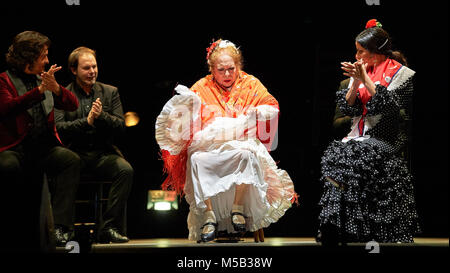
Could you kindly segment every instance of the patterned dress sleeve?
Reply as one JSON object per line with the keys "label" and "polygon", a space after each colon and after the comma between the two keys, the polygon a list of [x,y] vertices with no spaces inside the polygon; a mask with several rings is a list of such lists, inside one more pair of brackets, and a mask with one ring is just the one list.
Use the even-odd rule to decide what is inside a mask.
{"label": "patterned dress sleeve", "polygon": [[353,116],[358,116],[362,115],[363,110],[361,102],[357,97],[354,105],[349,105],[346,100],[345,97],[349,89],[350,88],[346,88],[340,90],[336,92],[336,103],[342,113],[345,115],[355,117]]}
{"label": "patterned dress sleeve", "polygon": [[371,99],[367,102],[366,106],[367,110],[367,115],[372,116],[384,113],[385,114],[392,111],[399,111],[399,101],[397,93],[397,90],[390,90],[386,87],[381,85],[377,85],[375,89],[376,91],[375,95],[373,95]]}
{"label": "patterned dress sleeve", "polygon": [[399,105],[400,109],[404,109],[404,114],[406,119],[410,119],[411,113],[412,99],[413,89],[413,80],[414,79],[410,78],[399,88],[397,90],[398,97],[399,101]]}
{"label": "patterned dress sleeve", "polygon": [[388,87],[386,87],[379,85],[376,88],[376,92],[377,92],[367,104],[366,106],[368,110],[368,115],[375,115],[379,114],[388,110],[394,111],[398,111],[401,109],[410,110],[408,109],[411,101],[413,89],[413,84],[412,80],[416,72],[407,67],[403,66],[396,74],[392,80]]}

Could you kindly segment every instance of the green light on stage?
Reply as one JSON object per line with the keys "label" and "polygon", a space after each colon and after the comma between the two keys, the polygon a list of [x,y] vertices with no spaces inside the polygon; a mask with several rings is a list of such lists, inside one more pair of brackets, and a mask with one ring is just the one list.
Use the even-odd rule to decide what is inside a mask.
{"label": "green light on stage", "polygon": [[148,195],[147,210],[163,211],[176,210],[178,209],[177,195],[176,195],[175,191],[152,190],[148,190]]}

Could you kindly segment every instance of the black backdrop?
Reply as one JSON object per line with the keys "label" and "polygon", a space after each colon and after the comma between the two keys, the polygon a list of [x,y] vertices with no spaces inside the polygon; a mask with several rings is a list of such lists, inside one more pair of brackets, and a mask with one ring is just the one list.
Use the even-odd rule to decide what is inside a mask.
{"label": "black backdrop", "polygon": [[[266,231],[267,236],[315,236],[317,228],[318,203],[321,187],[319,182],[321,154],[333,137],[331,124],[334,111],[334,94],[339,83],[344,77],[341,72],[339,62],[354,60],[354,38],[364,27],[367,20],[377,18],[394,39],[394,47],[403,51],[408,58],[409,66],[417,72],[415,82],[412,146],[412,166],[418,207],[424,236],[448,236],[448,94],[448,1],[379,1],[381,5],[367,5],[365,0],[351,1],[321,1],[315,4],[288,2],[207,2],[196,4],[181,4],[177,1],[154,4],[149,1],[98,1],[94,4],[84,0],[80,0],[78,5],[67,5],[65,0],[52,1],[15,2],[2,7],[0,52],[6,53],[13,37],[23,30],[37,30],[52,39],[49,61],[66,67],[68,54],[76,47],[83,45],[96,50],[99,64],[99,81],[119,86],[124,111],[136,111],[142,119],[137,126],[128,128],[126,136],[119,141],[122,150],[135,169],[135,181],[128,205],[129,234],[131,238],[172,237],[187,237],[186,221],[188,208],[183,198],[178,211],[156,213],[146,210],[147,194],[148,189],[158,189],[163,180],[162,163],[158,158],[158,146],[154,139],[154,122],[163,105],[172,95],[176,82],[189,86],[206,74],[205,50],[214,37],[230,40],[241,46],[244,56],[244,70],[258,77],[279,102],[281,110],[278,147],[271,153],[280,168],[287,170],[295,184],[295,188],[300,197],[300,205],[288,210],[285,216]],[[58,81],[65,86],[71,80],[66,68],[57,74]],[[4,57],[0,57],[1,72],[6,69]]]}

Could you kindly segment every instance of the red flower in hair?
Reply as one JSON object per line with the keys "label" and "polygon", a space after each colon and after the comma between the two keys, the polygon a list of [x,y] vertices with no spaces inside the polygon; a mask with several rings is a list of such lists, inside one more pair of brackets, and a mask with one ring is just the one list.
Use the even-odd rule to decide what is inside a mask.
{"label": "red flower in hair", "polygon": [[365,26],[366,29],[374,27],[382,27],[381,23],[379,22],[375,19],[373,19],[369,20],[366,24],[366,28]]}
{"label": "red flower in hair", "polygon": [[206,60],[208,60],[210,55],[214,50],[220,42],[222,40],[220,39],[214,42],[207,48],[206,49],[207,53]]}

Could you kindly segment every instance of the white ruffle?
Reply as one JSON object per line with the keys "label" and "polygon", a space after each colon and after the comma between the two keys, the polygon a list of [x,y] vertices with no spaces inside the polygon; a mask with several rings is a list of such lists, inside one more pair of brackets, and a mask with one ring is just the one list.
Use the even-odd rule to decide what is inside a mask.
{"label": "white ruffle", "polygon": [[391,82],[387,88],[388,91],[394,90],[398,88],[403,84],[415,74],[415,71],[403,65],[395,75],[391,81]]}
{"label": "white ruffle", "polygon": [[208,125],[200,131],[196,132],[193,137],[193,141],[190,148],[195,147],[197,149],[202,149],[207,150],[213,146],[210,145],[217,145],[224,142],[232,140],[242,140],[246,138],[256,138],[256,122],[255,111],[250,116],[246,115],[241,115],[236,118],[224,117],[216,117],[213,122]]}
{"label": "white ruffle", "polygon": [[164,106],[160,114],[157,118],[155,126],[155,138],[161,149],[169,151],[171,155],[176,155],[184,148],[186,143],[190,138],[193,128],[194,122],[199,122],[199,114],[201,102],[200,97],[183,85],[179,85],[174,89],[177,91],[178,95],[173,96]]}
{"label": "white ruffle", "polygon": [[268,120],[270,120],[277,117],[279,112],[280,111],[276,108],[272,106],[268,105],[261,105],[256,107],[257,111],[257,119],[261,121]]}
{"label": "white ruffle", "polygon": [[369,116],[365,116],[365,120],[364,125],[363,134],[361,137],[359,134],[359,130],[358,125],[362,117],[362,116],[353,117],[352,120],[352,124],[350,132],[347,136],[342,139],[342,142],[347,142],[351,140],[362,141],[366,140],[370,138],[370,135],[366,135],[367,131],[373,128],[377,125],[380,120],[382,116],[380,113],[379,115]]}

